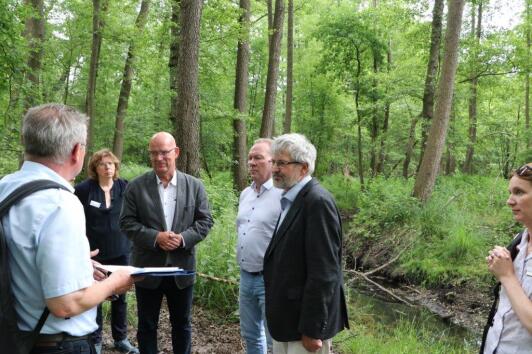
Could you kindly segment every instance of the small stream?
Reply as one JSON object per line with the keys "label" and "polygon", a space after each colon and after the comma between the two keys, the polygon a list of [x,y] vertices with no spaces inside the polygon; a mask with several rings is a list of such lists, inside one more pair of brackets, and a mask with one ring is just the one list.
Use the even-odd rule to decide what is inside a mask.
{"label": "small stream", "polygon": [[480,337],[479,333],[474,333],[468,329],[451,323],[443,319],[421,306],[411,307],[401,303],[393,302],[384,298],[376,291],[360,288],[351,288],[349,296],[349,306],[357,313],[357,317],[361,316],[367,321],[372,321],[389,328],[393,328],[401,321],[406,321],[415,325],[416,328],[423,328],[430,333],[433,333],[436,341],[440,338],[445,338],[446,340],[468,348],[478,348]]}

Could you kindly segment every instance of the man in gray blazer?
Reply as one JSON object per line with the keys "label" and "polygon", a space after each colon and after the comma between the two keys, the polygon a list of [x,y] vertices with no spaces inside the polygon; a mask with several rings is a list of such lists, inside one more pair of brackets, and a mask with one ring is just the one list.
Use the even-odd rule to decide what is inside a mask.
{"label": "man in gray blazer", "polygon": [[[164,132],[158,132],[149,141],[149,153],[153,170],[142,175],[130,182],[126,188],[120,221],[120,226],[122,230],[132,242],[133,246],[131,259],[134,266],[143,267],[177,266],[188,270],[195,270],[195,245],[205,238],[213,224],[204,187],[200,180],[177,170],[176,163],[180,150],[171,134]],[[137,283],[136,290],[138,318],[138,329],[137,336],[140,353],[157,353],[157,331],[162,297],[166,296],[172,327],[172,344],[174,353],[191,353],[191,313],[194,276],[185,277],[148,277]]]}

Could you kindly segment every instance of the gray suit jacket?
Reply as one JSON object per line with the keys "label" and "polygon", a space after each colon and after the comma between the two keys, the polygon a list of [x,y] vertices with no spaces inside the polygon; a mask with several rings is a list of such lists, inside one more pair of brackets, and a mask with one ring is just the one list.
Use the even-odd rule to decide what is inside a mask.
{"label": "gray suit jacket", "polygon": [[[138,177],[129,183],[126,189],[120,219],[120,228],[133,243],[131,264],[138,267],[176,266],[189,270],[195,270],[195,245],[204,239],[214,223],[209,210],[207,197],[202,182],[196,178],[176,170],[177,188],[176,206],[173,224],[171,231],[182,234],[186,247],[167,252],[158,247],[155,242],[158,232],[165,230],[165,218],[157,187],[157,179],[153,170]],[[147,277],[135,285],[152,289],[158,287],[161,281],[161,277]],[[191,286],[194,282],[194,276],[174,277],[177,286],[181,289]]]}

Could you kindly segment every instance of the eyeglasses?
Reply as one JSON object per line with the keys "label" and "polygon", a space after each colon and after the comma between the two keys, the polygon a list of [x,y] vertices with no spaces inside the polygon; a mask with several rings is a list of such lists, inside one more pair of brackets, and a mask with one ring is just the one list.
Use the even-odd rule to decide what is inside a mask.
{"label": "eyeglasses", "polygon": [[531,166],[527,164],[525,165],[524,165],[515,170],[515,174],[520,177],[529,176],[529,172],[532,172],[532,166]]}
{"label": "eyeglasses", "polygon": [[173,151],[175,151],[175,148],[172,148],[172,149],[164,151],[148,151],[149,154],[151,158],[156,158],[159,156],[166,157]]}
{"label": "eyeglasses", "polygon": [[291,161],[277,160],[273,160],[272,158],[271,163],[272,161],[272,166],[277,166],[278,168],[282,168],[288,165],[293,164],[302,164],[302,162],[298,161]]}

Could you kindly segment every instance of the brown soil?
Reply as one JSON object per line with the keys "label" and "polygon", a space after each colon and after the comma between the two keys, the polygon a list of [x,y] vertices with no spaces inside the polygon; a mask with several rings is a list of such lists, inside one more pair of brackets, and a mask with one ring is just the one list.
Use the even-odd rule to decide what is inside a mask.
{"label": "brown soil", "polygon": [[[220,320],[216,321],[213,315],[198,306],[194,306],[193,310],[192,323],[193,332],[192,335],[192,354],[240,354],[245,353],[239,332],[239,323],[225,323],[219,324]],[[171,333],[171,329],[168,312],[165,303],[162,308],[158,334],[159,334],[159,354],[172,354]],[[102,353],[121,353],[113,349],[113,341],[111,334],[109,323],[104,322],[103,341],[103,346]],[[136,329],[131,324],[128,330],[129,334],[128,337],[132,344],[136,345]]]}

